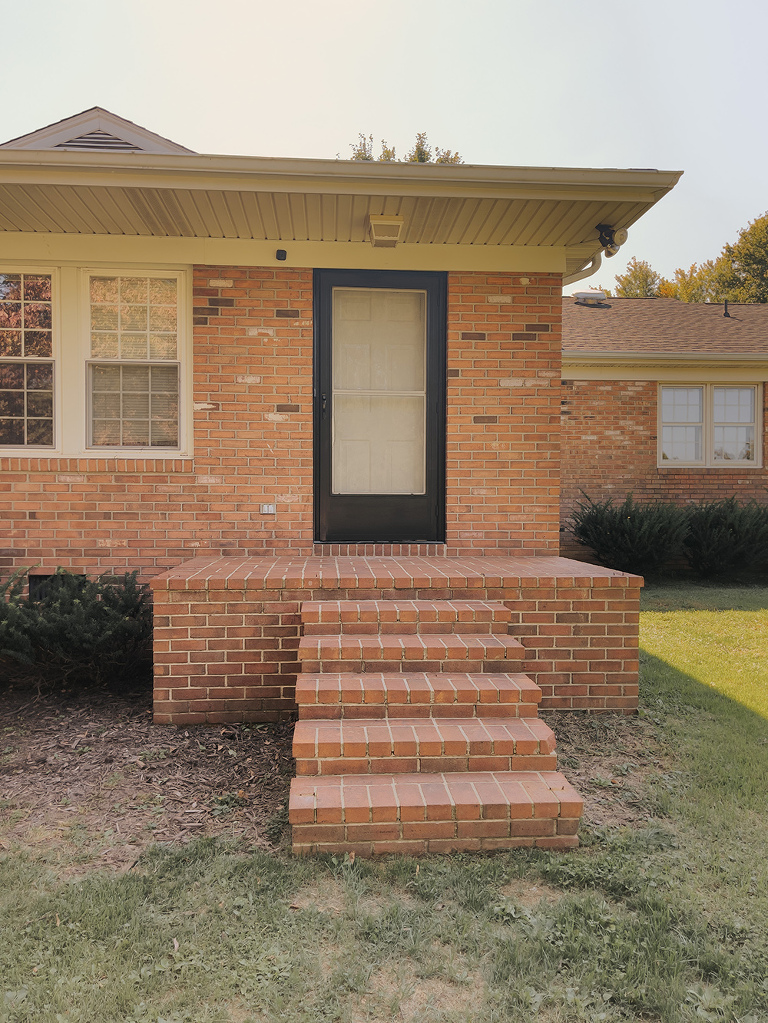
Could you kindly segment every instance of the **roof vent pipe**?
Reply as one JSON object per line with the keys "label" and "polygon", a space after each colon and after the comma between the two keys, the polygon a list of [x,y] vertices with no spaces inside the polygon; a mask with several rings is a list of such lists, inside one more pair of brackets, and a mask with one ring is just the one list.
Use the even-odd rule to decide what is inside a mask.
{"label": "roof vent pipe", "polygon": [[728,308],[728,301],[726,298],[724,301],[724,311],[723,316],[729,318],[730,318],[730,314]]}

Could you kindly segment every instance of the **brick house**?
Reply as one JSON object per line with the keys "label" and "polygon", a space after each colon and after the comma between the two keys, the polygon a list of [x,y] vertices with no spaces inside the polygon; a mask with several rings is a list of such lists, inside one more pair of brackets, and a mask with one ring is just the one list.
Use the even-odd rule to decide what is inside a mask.
{"label": "brick house", "polygon": [[619,503],[631,492],[637,500],[674,500],[681,503],[730,497],[768,501],[768,470],[765,465],[768,362],[768,305],[687,304],[670,298],[583,300],[563,299],[562,492],[561,506],[562,552],[582,557],[583,550],[566,530],[572,510],[585,494],[595,501],[614,497]]}
{"label": "brick house", "polygon": [[523,844],[574,845],[580,800],[554,767],[553,735],[536,716],[536,707],[634,710],[637,699],[638,579],[559,558],[561,288],[672,187],[680,175],[670,172],[446,166],[200,156],[97,107],[0,147],[0,459],[5,568],[35,564],[91,573],[137,569],[152,583],[155,609],[155,719],[172,724],[272,719],[299,713],[291,813],[296,850],[419,851]]}

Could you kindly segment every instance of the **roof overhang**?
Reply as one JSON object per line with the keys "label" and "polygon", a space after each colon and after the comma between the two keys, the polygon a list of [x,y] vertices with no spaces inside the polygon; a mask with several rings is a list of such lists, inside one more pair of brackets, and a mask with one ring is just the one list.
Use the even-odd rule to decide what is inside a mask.
{"label": "roof overhang", "polygon": [[[681,172],[438,165],[187,155],[0,150],[0,231],[25,235],[108,236],[310,246],[321,244],[372,250],[368,236],[371,215],[403,218],[397,261],[403,266],[420,251],[418,262],[440,268],[470,269],[475,265],[501,270],[511,262],[519,269],[519,250],[538,250],[544,267],[570,276],[585,266],[602,250],[596,224],[628,229],[676,184]],[[375,254],[384,266],[394,258],[385,249]],[[202,251],[199,246],[172,251]]]}
{"label": "roof overhang", "polygon": [[567,350],[562,351],[562,378],[568,380],[642,381],[735,382],[750,382],[764,380],[768,366],[768,353],[658,352],[605,351]]}

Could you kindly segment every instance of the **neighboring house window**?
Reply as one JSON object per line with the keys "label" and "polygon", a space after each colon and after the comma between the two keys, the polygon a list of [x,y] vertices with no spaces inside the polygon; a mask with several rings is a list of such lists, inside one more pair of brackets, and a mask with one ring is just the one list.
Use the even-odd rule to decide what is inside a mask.
{"label": "neighboring house window", "polygon": [[690,465],[712,466],[743,465],[759,465],[759,436],[758,387],[754,385],[723,385],[704,384],[695,386],[679,385],[660,386],[660,464],[666,465],[672,462]]}
{"label": "neighboring house window", "polygon": [[94,274],[89,277],[90,327],[90,358],[88,364],[88,384],[90,407],[88,430],[88,447],[153,447],[170,448],[179,446],[180,367],[178,361],[178,279],[173,276],[103,276]]}
{"label": "neighboring house window", "polygon": [[0,277],[0,446],[27,447],[37,446],[54,447],[54,386],[52,276],[48,274],[20,273],[2,273]]}

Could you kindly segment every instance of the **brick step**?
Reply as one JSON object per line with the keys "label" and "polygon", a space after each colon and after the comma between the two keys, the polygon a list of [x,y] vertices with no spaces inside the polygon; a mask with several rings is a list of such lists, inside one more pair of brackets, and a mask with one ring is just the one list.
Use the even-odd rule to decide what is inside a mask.
{"label": "brick step", "polygon": [[394,673],[370,672],[359,674],[337,672],[319,674],[303,673],[297,677],[296,696],[300,719],[436,717],[511,717],[528,718],[536,716],[541,695],[539,687],[525,674],[491,674],[403,672]]}
{"label": "brick step", "polygon": [[392,720],[355,720],[299,721],[294,732],[293,751],[298,776],[323,775],[468,772],[495,771],[552,771],[556,769],[555,739],[552,730],[538,718],[471,718],[404,718]]}
{"label": "brick step", "polygon": [[502,603],[482,601],[411,600],[367,600],[363,601],[328,601],[304,602],[300,608],[304,636],[335,635],[416,634],[427,635],[456,633],[463,634],[507,634],[512,612]]}
{"label": "brick step", "polygon": [[559,772],[472,772],[457,774],[437,774],[357,775],[295,778],[290,786],[289,817],[293,832],[293,852],[299,854],[354,852],[363,856],[386,853],[417,854],[533,846],[550,849],[569,849],[578,845],[577,830],[584,801]]}
{"label": "brick step", "polygon": [[522,644],[509,635],[454,635],[423,635],[305,636],[299,641],[298,654],[302,672],[346,672],[359,673],[371,671],[386,672],[415,671],[439,672],[443,671],[490,672],[500,668],[517,670],[521,668],[524,655]]}

